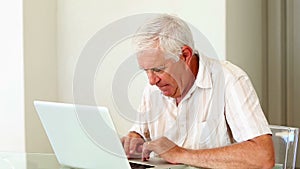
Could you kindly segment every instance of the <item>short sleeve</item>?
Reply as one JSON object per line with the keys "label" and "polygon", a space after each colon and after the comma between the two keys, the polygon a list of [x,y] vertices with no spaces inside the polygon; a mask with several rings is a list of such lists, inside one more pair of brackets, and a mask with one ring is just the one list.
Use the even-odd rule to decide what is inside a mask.
{"label": "short sleeve", "polygon": [[271,134],[268,123],[260,105],[259,100],[250,80],[246,73],[239,68],[235,66],[230,69],[231,73],[227,80],[225,92],[225,113],[227,122],[231,130],[234,139],[238,142],[246,141],[255,137],[266,134]]}

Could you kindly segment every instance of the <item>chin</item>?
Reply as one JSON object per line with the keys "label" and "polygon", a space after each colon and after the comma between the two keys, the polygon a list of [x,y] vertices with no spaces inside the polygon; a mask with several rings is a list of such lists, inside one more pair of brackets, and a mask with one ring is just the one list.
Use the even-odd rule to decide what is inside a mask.
{"label": "chin", "polygon": [[161,91],[163,95],[168,96],[168,98],[171,94],[167,91]]}
{"label": "chin", "polygon": [[167,96],[168,97],[173,97],[174,95],[174,93],[166,91],[161,91],[163,95]]}

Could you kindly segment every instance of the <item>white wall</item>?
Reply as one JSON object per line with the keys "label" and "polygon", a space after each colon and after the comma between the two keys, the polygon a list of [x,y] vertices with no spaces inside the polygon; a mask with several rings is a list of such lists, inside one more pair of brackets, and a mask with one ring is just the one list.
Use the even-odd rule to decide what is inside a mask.
{"label": "white wall", "polygon": [[[225,0],[192,0],[187,3],[180,0],[167,0],[163,1],[157,0],[152,1],[142,0],[120,1],[113,0],[104,2],[96,0],[84,1],[65,0],[63,1],[58,1],[58,14],[57,12],[58,24],[58,85],[59,101],[72,102],[73,100],[72,86],[75,67],[77,60],[86,44],[93,35],[102,28],[115,21],[121,18],[135,14],[150,13],[165,13],[176,14],[196,27],[210,40],[220,58],[225,58]],[[106,67],[104,66],[98,69],[98,73],[95,77],[95,97],[99,105],[107,105],[111,111],[120,134],[125,134],[131,124],[118,115],[117,115],[111,94],[111,88],[112,78],[117,68],[132,51],[130,51],[130,42],[124,40],[107,53]],[[143,86],[146,81],[145,76],[139,74],[132,82],[131,86],[129,86],[129,96],[132,101],[133,107],[136,107],[139,102]],[[119,27],[120,31],[125,28]],[[101,48],[101,43],[98,47]]]}
{"label": "white wall", "polygon": [[12,0],[8,1],[0,1],[0,20],[1,24],[0,39],[0,139],[0,151],[12,151],[25,152],[25,140],[24,117],[24,93],[23,54],[23,28],[22,30],[23,17],[22,0]]}
{"label": "white wall", "polygon": [[1,78],[0,89],[0,151],[37,152],[48,152],[52,151],[49,145],[47,136],[46,136],[33,106],[33,100],[39,99],[42,100],[56,100],[57,92],[57,84],[56,67],[57,63],[56,46],[56,1],[50,0],[46,1],[28,0],[14,0],[10,1],[0,1],[0,19],[1,23],[0,40],[0,80]]}
{"label": "white wall", "polygon": [[56,31],[56,0],[23,0],[24,4],[24,64],[25,98],[25,121],[26,143],[26,152],[52,152],[49,142],[33,105],[33,100],[40,100],[57,101],[57,55],[56,50],[57,46],[56,39],[57,36]]}

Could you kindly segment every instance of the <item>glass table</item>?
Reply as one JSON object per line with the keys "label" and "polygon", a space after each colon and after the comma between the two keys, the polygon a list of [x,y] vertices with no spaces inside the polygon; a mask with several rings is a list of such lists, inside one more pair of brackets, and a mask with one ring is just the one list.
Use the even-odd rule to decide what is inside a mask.
{"label": "glass table", "polygon": [[[26,153],[6,152],[0,152],[0,169],[70,169],[69,167],[61,166],[58,162],[55,155],[54,154],[40,153]],[[277,165],[272,169],[284,169],[283,165],[279,164],[275,164]],[[188,165],[186,168],[189,169]]]}
{"label": "glass table", "polygon": [[36,153],[26,153],[6,152],[0,152],[0,169],[61,169],[65,168],[61,166],[58,162],[54,154]]}

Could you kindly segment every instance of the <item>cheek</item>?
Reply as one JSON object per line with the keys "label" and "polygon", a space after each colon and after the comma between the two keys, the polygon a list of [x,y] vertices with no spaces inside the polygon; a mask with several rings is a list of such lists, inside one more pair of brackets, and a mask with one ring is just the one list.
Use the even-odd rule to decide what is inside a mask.
{"label": "cheek", "polygon": [[162,81],[169,84],[173,86],[177,86],[177,83],[175,79],[175,76],[171,76],[173,75],[166,73],[161,76]]}

